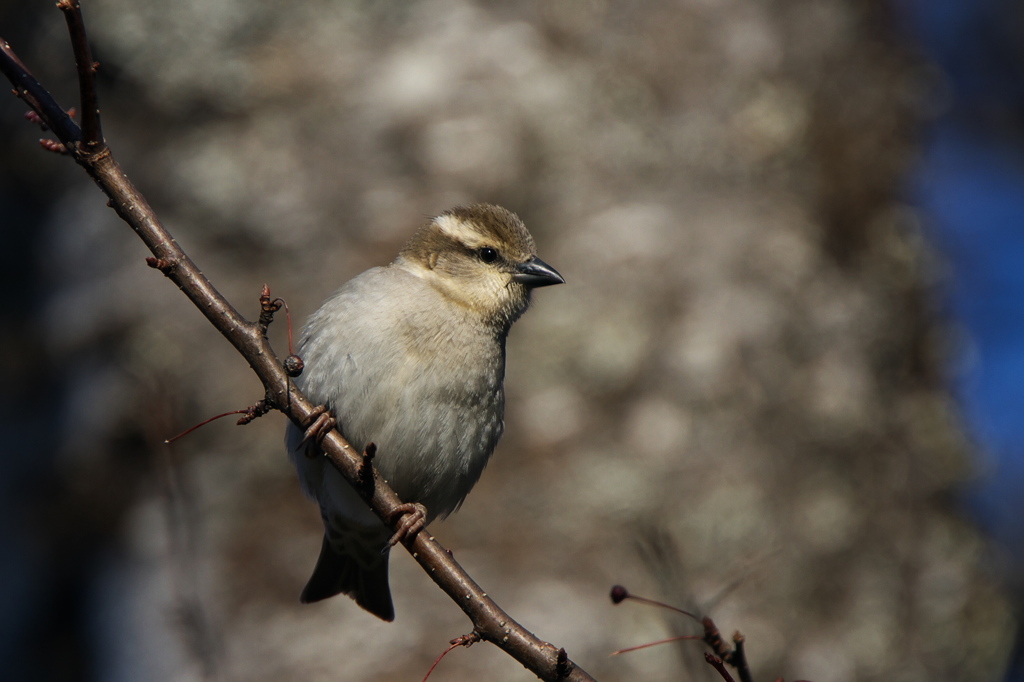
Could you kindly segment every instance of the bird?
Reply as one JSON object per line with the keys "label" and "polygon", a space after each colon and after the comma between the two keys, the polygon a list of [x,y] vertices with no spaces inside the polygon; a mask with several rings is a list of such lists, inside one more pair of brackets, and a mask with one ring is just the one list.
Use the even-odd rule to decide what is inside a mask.
{"label": "bird", "polygon": [[[285,441],[304,493],[319,504],[324,530],[320,556],[299,600],[307,604],[345,593],[364,609],[386,621],[395,619],[388,574],[389,548],[434,520],[444,518],[459,508],[484,469],[504,430],[506,340],[512,324],[528,309],[533,289],[565,283],[558,271],[537,257],[534,239],[514,212],[489,203],[453,207],[418,228],[390,265],[371,268],[342,285],[309,319],[301,334],[298,350],[304,369],[296,381],[299,389],[319,408],[320,418],[305,429],[290,423]],[[403,502],[398,532],[392,533],[317,447],[320,437],[334,425],[358,452],[374,451],[373,464]]]}

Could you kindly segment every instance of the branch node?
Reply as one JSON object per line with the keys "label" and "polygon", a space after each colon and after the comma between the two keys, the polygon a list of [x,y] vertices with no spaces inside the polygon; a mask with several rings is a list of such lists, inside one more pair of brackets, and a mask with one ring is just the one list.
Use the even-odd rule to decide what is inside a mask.
{"label": "branch node", "polygon": [[149,266],[162,272],[165,276],[169,276],[176,268],[178,264],[177,260],[173,259],[169,259],[152,257],[146,257],[146,262]]}
{"label": "branch node", "polygon": [[288,376],[294,378],[299,376],[302,374],[304,367],[304,363],[301,357],[293,354],[287,357],[284,362],[284,367]]}
{"label": "branch node", "polygon": [[572,669],[571,663],[569,661],[567,653],[564,648],[560,648],[557,653],[556,658],[556,675],[558,680],[565,679],[569,675]]}
{"label": "branch node", "polygon": [[237,425],[245,425],[266,414],[273,409],[271,401],[265,398],[258,401],[253,405],[247,408],[241,418],[237,421]]}
{"label": "branch node", "polygon": [[263,335],[266,335],[268,327],[272,323],[274,314],[285,304],[282,298],[271,299],[269,285],[264,284],[259,299],[261,310],[258,322],[259,329]]}
{"label": "branch node", "polygon": [[460,646],[468,647],[477,642],[483,638],[475,631],[466,635],[462,635],[454,639],[450,640],[449,647],[437,658],[424,677],[422,682],[426,682],[436,667],[447,654],[456,648]]}
{"label": "branch node", "polygon": [[468,634],[462,635],[450,641],[450,644],[454,646],[463,646],[467,648],[478,642],[482,641],[482,636],[475,631]]}
{"label": "branch node", "polygon": [[710,617],[706,616],[701,620],[704,630],[704,641],[714,652],[717,656],[723,659],[727,659],[732,652],[726,645],[717,626]]}

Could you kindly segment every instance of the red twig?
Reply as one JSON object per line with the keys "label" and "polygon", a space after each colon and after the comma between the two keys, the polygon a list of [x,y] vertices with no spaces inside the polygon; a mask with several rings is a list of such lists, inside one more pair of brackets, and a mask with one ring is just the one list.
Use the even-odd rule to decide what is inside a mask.
{"label": "red twig", "polygon": [[236,414],[244,415],[235,423],[238,425],[245,425],[266,414],[273,409],[272,405],[264,398],[253,405],[241,410],[236,410],[220,414],[205,420],[195,425],[173,437],[164,441],[165,444],[170,444],[203,426],[221,418]]}
{"label": "red twig", "polygon": [[295,357],[293,342],[293,329],[292,320],[290,314],[290,310],[286,302],[282,299],[286,314],[287,328],[289,357]]}
{"label": "red twig", "polygon": [[189,434],[203,426],[221,418],[236,414],[247,414],[248,410],[242,409],[223,413],[207,419],[164,441],[165,444],[170,444]]}
{"label": "red twig", "polygon": [[675,607],[665,603],[650,599],[631,594],[623,585],[616,585],[612,587],[610,595],[613,603],[617,604],[627,599],[671,610],[686,616],[698,622],[702,622],[700,618],[691,612]]}
{"label": "red twig", "polygon": [[618,650],[611,653],[610,656],[614,656],[639,650],[646,648],[677,641],[688,640],[700,640],[704,638],[700,635],[684,635],[664,639],[643,644]]}

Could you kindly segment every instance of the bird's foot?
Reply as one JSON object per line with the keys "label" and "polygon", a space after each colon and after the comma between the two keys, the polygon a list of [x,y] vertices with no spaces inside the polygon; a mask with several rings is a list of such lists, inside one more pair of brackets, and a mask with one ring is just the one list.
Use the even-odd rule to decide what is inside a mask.
{"label": "bird's foot", "polygon": [[[299,446],[304,446],[311,441],[315,443],[318,449],[321,445],[323,440],[330,431],[334,429],[337,424],[336,420],[331,416],[326,406],[318,405],[312,412],[308,420],[308,425]],[[315,451],[312,449],[306,451],[315,454]]]}
{"label": "bird's foot", "polygon": [[404,503],[395,508],[392,514],[392,518],[402,514],[402,519],[398,522],[395,532],[389,540],[386,548],[390,548],[409,538],[413,537],[425,527],[427,519],[427,511],[424,505],[417,503]]}

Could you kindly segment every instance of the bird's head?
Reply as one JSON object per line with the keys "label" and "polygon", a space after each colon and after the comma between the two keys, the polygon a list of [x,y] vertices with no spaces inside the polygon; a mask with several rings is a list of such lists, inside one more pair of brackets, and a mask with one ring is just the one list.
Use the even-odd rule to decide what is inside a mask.
{"label": "bird's head", "polygon": [[436,217],[417,231],[400,253],[396,265],[408,268],[428,281],[451,302],[473,311],[498,328],[506,330],[527,309],[532,288],[563,283],[563,279],[556,270],[537,258],[533,238],[517,215],[503,208],[487,204],[454,207]]}

